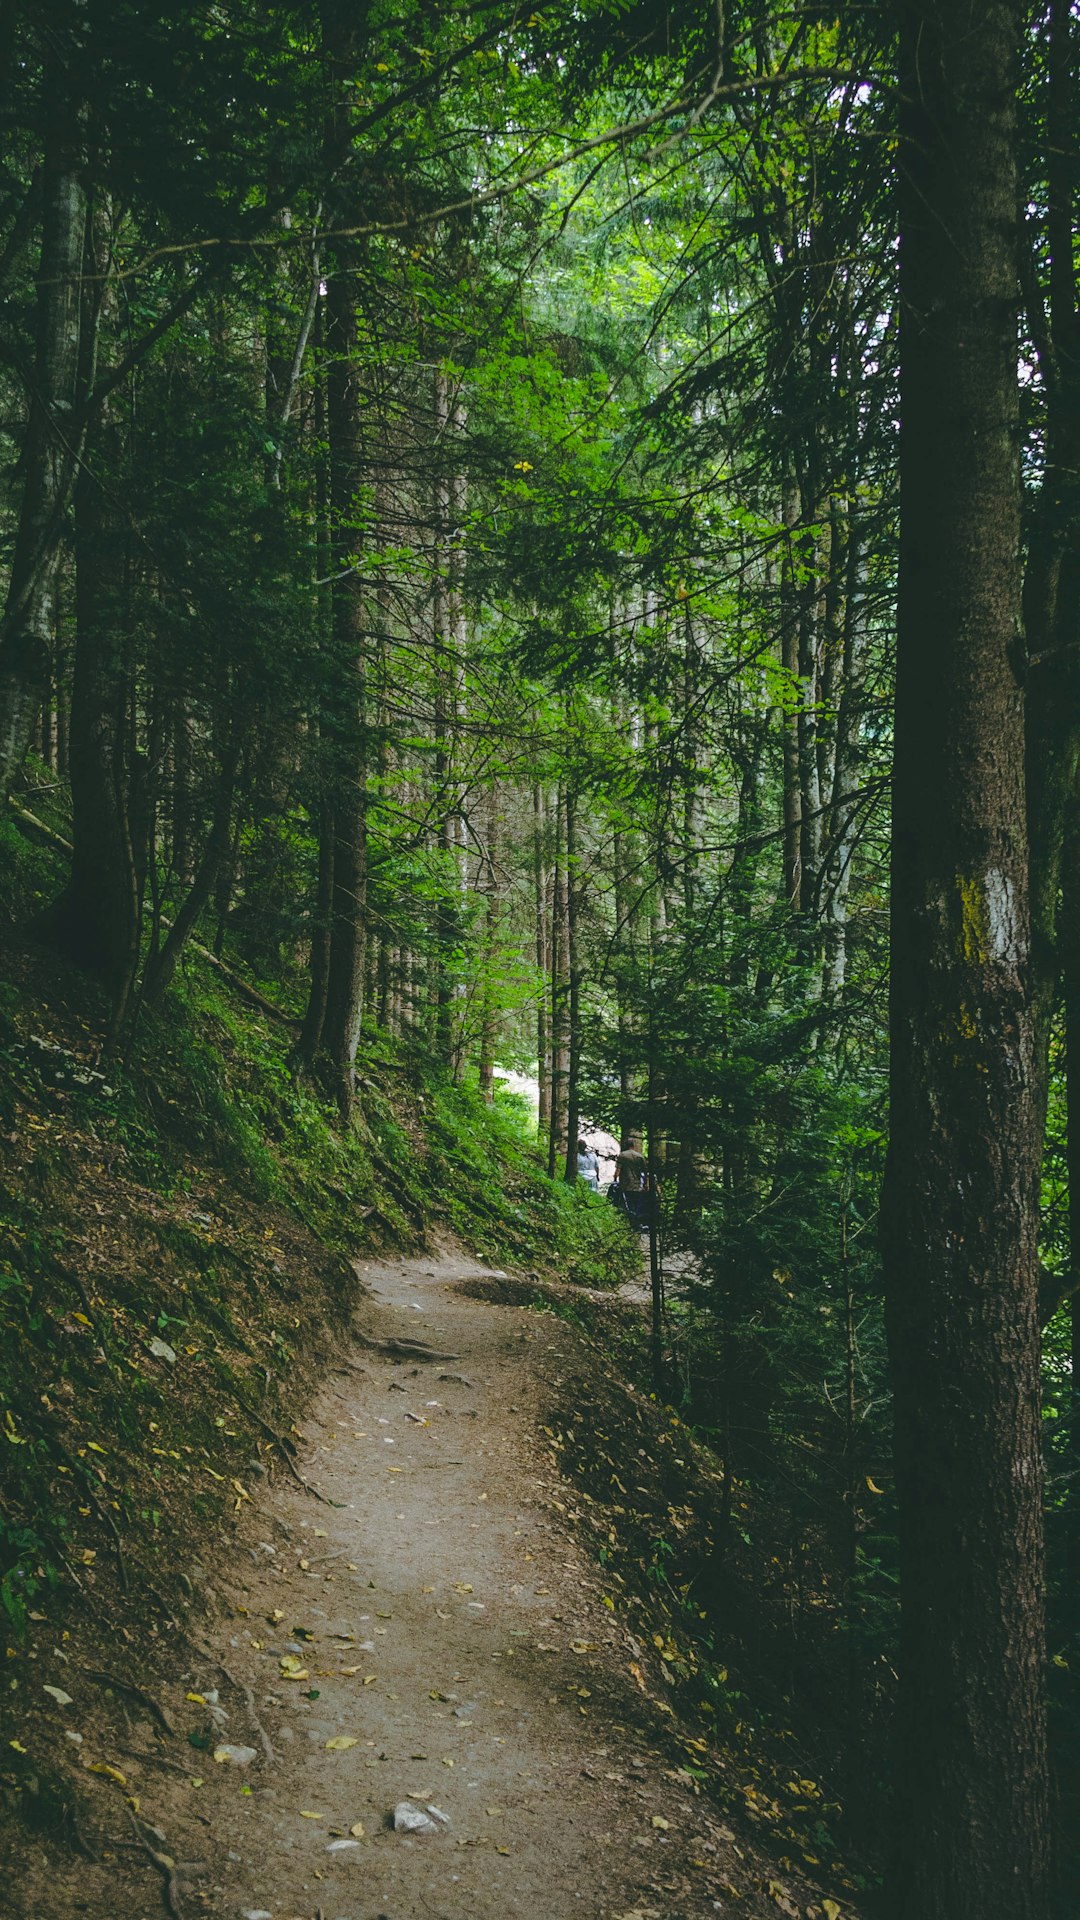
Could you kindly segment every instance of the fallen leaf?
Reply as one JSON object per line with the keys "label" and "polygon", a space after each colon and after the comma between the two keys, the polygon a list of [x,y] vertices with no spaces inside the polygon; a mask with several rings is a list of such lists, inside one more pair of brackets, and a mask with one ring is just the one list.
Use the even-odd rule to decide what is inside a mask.
{"label": "fallen leaf", "polygon": [[350,1827],[349,1832],[352,1837],[359,1840],[366,1837],[363,1822],[357,1821]]}
{"label": "fallen leaf", "polygon": [[667,1819],[660,1815],[652,1816],[651,1824],[654,1829],[665,1832],[670,1831],[670,1823]]}
{"label": "fallen leaf", "polygon": [[126,1777],[121,1770],[107,1763],[101,1762],[87,1763],[87,1770],[111,1779],[121,1786],[126,1788],[127,1784]]}
{"label": "fallen leaf", "polygon": [[310,1811],[300,1810],[300,1817],[315,1820],[321,1820],[323,1817],[321,1813]]}
{"label": "fallen leaf", "polygon": [[326,1742],[326,1751],[345,1751],[357,1745],[357,1739],[350,1736],[340,1735],[332,1738]]}
{"label": "fallen leaf", "polygon": [[54,1699],[58,1705],[65,1706],[73,1704],[72,1696],[62,1689],[56,1686],[47,1684],[43,1686],[44,1691]]}

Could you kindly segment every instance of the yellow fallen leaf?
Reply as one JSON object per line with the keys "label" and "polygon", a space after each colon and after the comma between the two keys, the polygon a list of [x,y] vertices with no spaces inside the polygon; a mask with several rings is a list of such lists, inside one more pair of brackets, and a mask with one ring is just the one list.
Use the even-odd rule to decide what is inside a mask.
{"label": "yellow fallen leaf", "polygon": [[825,1898],[822,1902],[823,1911],[827,1920],[840,1920],[841,1913],[841,1909],[837,1902],[829,1898]]}
{"label": "yellow fallen leaf", "polygon": [[326,1744],[326,1751],[345,1751],[357,1745],[357,1738],[342,1735],[331,1738]]}
{"label": "yellow fallen leaf", "polygon": [[187,1701],[201,1705],[206,1705],[205,1697],[200,1692],[190,1691],[185,1696]]}
{"label": "yellow fallen leaf", "polygon": [[310,1811],[300,1810],[300,1817],[315,1820],[321,1820],[323,1817],[321,1813]]}
{"label": "yellow fallen leaf", "polygon": [[87,1442],[88,1449],[100,1454],[105,1455],[108,1450],[92,1440]]}
{"label": "yellow fallen leaf", "polygon": [[357,1821],[350,1827],[349,1832],[351,1836],[356,1839],[362,1839],[366,1837],[363,1822]]}
{"label": "yellow fallen leaf", "polygon": [[651,1824],[654,1829],[665,1832],[670,1831],[670,1822],[662,1816],[658,1815],[652,1816]]}
{"label": "yellow fallen leaf", "polygon": [[884,1494],[885,1490],[878,1486],[868,1474],[865,1478],[867,1488],[874,1494],[880,1496]]}
{"label": "yellow fallen leaf", "polygon": [[28,1751],[24,1745],[17,1739],[13,1739],[8,1742],[11,1749],[21,1754],[26,1754]]}
{"label": "yellow fallen leaf", "polygon": [[111,1779],[121,1786],[126,1788],[127,1784],[126,1777],[121,1770],[107,1763],[102,1762],[88,1763],[87,1770]]}

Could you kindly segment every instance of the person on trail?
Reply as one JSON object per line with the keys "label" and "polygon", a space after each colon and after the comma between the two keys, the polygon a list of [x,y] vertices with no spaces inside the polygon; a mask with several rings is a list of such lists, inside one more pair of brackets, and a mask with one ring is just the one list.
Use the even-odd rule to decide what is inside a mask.
{"label": "person on trail", "polygon": [[620,1150],[615,1169],[615,1180],[612,1190],[612,1199],[633,1225],[640,1226],[645,1216],[643,1204],[643,1191],[646,1179],[646,1160],[638,1145],[634,1144],[638,1137],[630,1136],[631,1143]]}
{"label": "person on trail", "polygon": [[577,1169],[578,1177],[584,1180],[593,1191],[599,1191],[599,1163],[598,1156],[585,1139],[579,1138],[577,1149]]}

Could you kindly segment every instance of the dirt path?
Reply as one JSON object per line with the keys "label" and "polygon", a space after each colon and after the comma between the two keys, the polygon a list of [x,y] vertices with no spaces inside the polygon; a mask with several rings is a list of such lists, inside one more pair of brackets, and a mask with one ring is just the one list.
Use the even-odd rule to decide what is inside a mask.
{"label": "dirt path", "polygon": [[[535,1420],[574,1335],[557,1320],[467,1297],[453,1283],[491,1271],[450,1253],[361,1267],[371,1295],[358,1320],[369,1338],[423,1341],[456,1358],[424,1363],[357,1345],[330,1376],[307,1421],[301,1467],[333,1505],[320,1504],[287,1477],[258,1485],[238,1524],[237,1558],[227,1580],[216,1576],[194,1546],[191,1576],[226,1602],[212,1649],[230,1676],[184,1649],[166,1702],[179,1736],[156,1747],[165,1764],[118,1761],[169,1856],[184,1863],[175,1882],[185,1915],[353,1920],[568,1920],[569,1916],[683,1919],[729,1909],[721,1890],[729,1871],[744,1884],[739,1914],[777,1914],[775,1899],[758,1900],[732,1836],[641,1731],[624,1630],[603,1603],[598,1574],[561,1523]],[[160,1920],[166,1876],[135,1848],[106,1863],[50,1872],[50,1903],[26,1907],[37,1915]],[[386,1817],[404,1799],[443,1810],[450,1826],[432,1838],[394,1832]],[[238,1766],[212,1757],[215,1743],[259,1748],[258,1722],[275,1751]],[[128,1751],[154,1748],[153,1730],[134,1710]],[[203,1752],[182,1743],[201,1729],[212,1742]],[[121,1791],[115,1787],[114,1832],[123,1831]]]}

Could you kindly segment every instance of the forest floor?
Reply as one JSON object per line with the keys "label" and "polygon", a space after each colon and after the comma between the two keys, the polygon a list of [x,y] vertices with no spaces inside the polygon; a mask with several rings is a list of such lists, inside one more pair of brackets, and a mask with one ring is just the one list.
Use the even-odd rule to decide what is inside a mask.
{"label": "forest floor", "polygon": [[[201,1563],[225,1548],[193,1546],[191,1574],[220,1595],[219,1612],[199,1643],[182,1638],[154,1696],[118,1695],[75,1721],[62,1705],[57,1716],[78,1745],[95,1798],[84,1860],[53,1839],[32,1839],[0,1897],[4,1920],[161,1920],[159,1915],[369,1920],[481,1920],[515,1913],[533,1920],[685,1920],[715,1913],[848,1920],[857,1909],[808,1883],[776,1840],[714,1804],[685,1762],[692,1729],[650,1688],[647,1652],[629,1630],[595,1553],[574,1527],[548,1437],[568,1402],[611,1387],[601,1353],[557,1315],[497,1302],[500,1276],[449,1246],[433,1255],[367,1258],[357,1265],[365,1296],[307,1417],[299,1466],[322,1500],[291,1478],[266,1478],[242,1504],[226,1565]],[[392,1812],[402,1801],[439,1808],[448,1824],[430,1836],[394,1831]],[[432,1356],[392,1348],[422,1341]]]}

